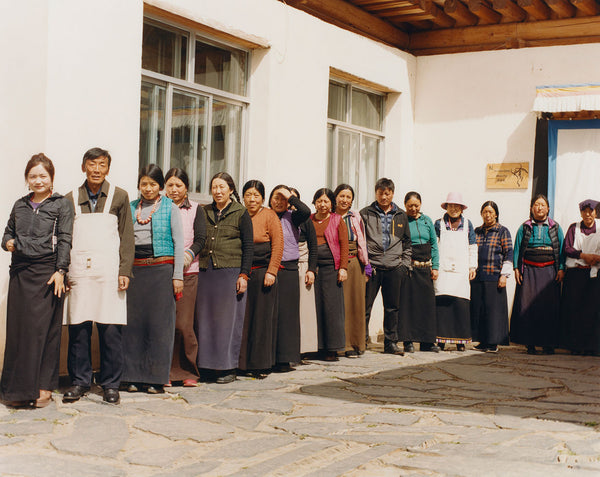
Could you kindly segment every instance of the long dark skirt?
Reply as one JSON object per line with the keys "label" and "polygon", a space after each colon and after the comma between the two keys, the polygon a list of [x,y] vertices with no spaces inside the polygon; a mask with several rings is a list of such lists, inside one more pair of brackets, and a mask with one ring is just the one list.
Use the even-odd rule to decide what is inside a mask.
{"label": "long dark skirt", "polygon": [[508,309],[506,288],[498,288],[498,281],[481,281],[473,280],[471,283],[471,327],[473,340],[484,344],[493,345],[509,345],[508,332]]}
{"label": "long dark skirt", "polygon": [[517,286],[511,319],[510,334],[510,341],[530,346],[557,347],[558,343],[559,309],[560,305],[560,284],[555,281],[556,273],[554,266],[538,267],[524,265],[522,284]]}
{"label": "long dark skirt", "polygon": [[231,370],[238,367],[244,321],[247,293],[237,295],[236,284],[240,272],[240,268],[228,268],[214,269],[209,260],[209,269],[199,271],[198,278],[198,297],[196,303],[196,332],[198,337],[199,347],[197,363],[199,368],[218,370]]}
{"label": "long dark skirt", "polygon": [[176,302],[176,312],[175,335],[172,361],[170,375],[171,381],[182,381],[188,379],[197,379],[199,375],[196,363],[198,348],[198,343],[194,328],[195,314],[195,305],[198,286],[197,287],[198,277],[196,273],[192,274],[184,275],[184,288],[182,298]]}
{"label": "long dark skirt", "polygon": [[0,388],[0,396],[5,401],[28,401],[38,399],[40,390],[53,390],[58,387],[60,342],[63,305],[63,299],[55,297],[53,285],[48,287],[47,282],[55,271],[55,258],[49,263],[33,262],[22,266],[19,270],[11,268],[7,301],[6,346]]}
{"label": "long dark skirt", "polygon": [[440,343],[461,344],[466,344],[471,342],[470,310],[470,301],[466,299],[447,295],[441,295],[436,297],[437,333],[436,341]]}
{"label": "long dark skirt", "polygon": [[168,263],[148,266],[133,266],[133,273],[134,277],[130,282],[127,294],[127,326],[123,326],[122,339],[124,358],[124,365],[122,378],[123,382],[154,384],[168,384],[172,357],[175,331],[176,307],[172,284],[173,272],[173,265]]}
{"label": "long dark skirt", "polygon": [[563,283],[563,291],[561,307],[559,346],[574,351],[583,351],[600,352],[600,318],[597,298],[600,293],[600,278],[590,278],[590,269],[568,268]]}
{"label": "long dark skirt", "polygon": [[338,272],[333,265],[319,265],[315,282],[315,295],[317,315],[318,337],[318,344],[319,350],[334,351],[342,351],[345,347],[345,330],[344,326],[345,322],[344,296],[343,287],[337,280]]}
{"label": "long dark skirt", "polygon": [[403,278],[400,288],[400,299],[398,333],[399,341],[413,341],[425,343],[435,343],[437,326],[435,293],[431,273],[431,267],[425,268],[414,268],[409,276]]}
{"label": "long dark skirt", "polygon": [[280,269],[278,273],[278,293],[277,330],[276,363],[291,363],[300,361],[300,338],[299,291],[299,279],[297,263],[293,262],[286,262],[284,269]]}
{"label": "long dark skirt", "polygon": [[277,280],[271,287],[265,287],[263,283],[267,269],[263,267],[252,270],[250,278],[248,282],[246,307],[242,340],[239,363],[239,369],[261,370],[271,368],[275,363],[275,356],[277,332],[278,286]]}
{"label": "long dark skirt", "polygon": [[343,282],[345,313],[345,332],[346,342],[345,347],[346,351],[353,351],[363,352],[365,348],[366,321],[365,318],[365,301],[366,283],[363,268],[357,256],[357,249],[356,242],[350,242],[350,254],[355,256],[349,259],[347,273],[347,280]]}

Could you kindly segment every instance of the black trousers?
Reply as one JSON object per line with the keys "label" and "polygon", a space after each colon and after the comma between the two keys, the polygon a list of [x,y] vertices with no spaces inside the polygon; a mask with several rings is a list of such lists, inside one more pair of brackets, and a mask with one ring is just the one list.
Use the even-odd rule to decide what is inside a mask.
{"label": "black trousers", "polygon": [[398,328],[400,293],[400,289],[402,278],[406,273],[405,267],[399,266],[391,270],[374,268],[373,273],[366,285],[366,296],[365,311],[367,338],[369,334],[369,324],[372,307],[379,290],[381,289],[384,311],[384,318],[383,322],[384,332],[384,344],[395,343],[398,341]]}
{"label": "black trousers", "polygon": [[[123,366],[122,325],[96,323],[98,331],[101,365],[101,369],[97,383],[105,389],[112,388],[117,389],[119,388]],[[91,340],[93,325],[92,320],[76,325],[69,325],[68,366],[68,371],[73,385],[90,386],[92,382]]]}

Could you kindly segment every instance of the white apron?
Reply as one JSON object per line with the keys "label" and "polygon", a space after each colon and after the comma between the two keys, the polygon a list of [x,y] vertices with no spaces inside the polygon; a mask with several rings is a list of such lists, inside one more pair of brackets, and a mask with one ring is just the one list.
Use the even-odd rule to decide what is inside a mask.
{"label": "white apron", "polygon": [[73,200],[75,204],[75,213],[73,229],[73,246],[71,250],[71,261],[68,274],[68,283],[71,288],[66,298],[63,324],[80,324],[86,321],[94,321],[98,323],[127,325],[126,291],[118,291],[118,285],[120,254],[119,255],[120,242],[117,217],[109,213],[114,196],[115,186],[111,185],[102,213],[83,214],[78,203],[78,190],[73,190]]}
{"label": "white apron", "polygon": [[[587,236],[582,233],[580,222],[576,223],[575,233],[573,247],[583,253],[600,254],[600,220],[596,219],[595,222],[596,228],[596,232]],[[589,266],[584,260],[567,257],[566,260],[566,264],[567,268],[574,268],[578,266],[586,267]],[[600,265],[595,265],[590,267],[590,277],[593,278],[597,277]]]}
{"label": "white apron", "polygon": [[443,220],[440,224],[439,254],[440,264],[438,279],[434,281],[435,295],[446,295],[468,299],[470,299],[469,264],[469,255],[468,224],[466,220],[463,229],[455,231],[447,230]]}

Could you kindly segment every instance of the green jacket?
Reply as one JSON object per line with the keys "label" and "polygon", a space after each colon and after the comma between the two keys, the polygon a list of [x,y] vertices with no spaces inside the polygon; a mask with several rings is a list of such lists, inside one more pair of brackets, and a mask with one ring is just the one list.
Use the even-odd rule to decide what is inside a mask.
{"label": "green jacket", "polygon": [[213,268],[240,268],[240,273],[250,274],[253,251],[253,243],[252,222],[245,207],[234,201],[224,209],[219,218],[213,204],[204,205],[207,222],[207,237],[205,246],[199,254],[199,267],[203,270],[207,270],[210,258]]}

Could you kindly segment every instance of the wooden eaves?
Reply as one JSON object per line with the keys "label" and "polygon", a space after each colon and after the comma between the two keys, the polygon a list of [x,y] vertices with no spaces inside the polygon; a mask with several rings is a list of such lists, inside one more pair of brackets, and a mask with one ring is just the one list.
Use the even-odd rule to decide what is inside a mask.
{"label": "wooden eaves", "polygon": [[285,3],[335,25],[398,48],[416,55],[426,55],[542,46],[594,43],[600,41],[600,7],[596,0],[280,0]]}

